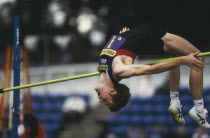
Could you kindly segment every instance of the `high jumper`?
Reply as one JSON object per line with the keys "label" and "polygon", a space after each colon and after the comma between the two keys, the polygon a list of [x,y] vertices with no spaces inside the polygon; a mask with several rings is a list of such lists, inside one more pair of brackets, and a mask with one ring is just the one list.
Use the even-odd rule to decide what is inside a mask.
{"label": "high jumper", "polygon": [[[170,95],[171,101],[168,110],[174,121],[179,124],[185,124],[185,121],[183,117],[181,108],[182,106],[179,97],[180,65],[186,65],[191,67],[190,78],[190,86],[192,93],[194,103],[194,107],[189,111],[189,116],[197,122],[202,128],[209,129],[210,126],[206,119],[208,111],[204,108],[203,93],[203,79],[204,57],[194,57],[198,54],[202,52],[188,41],[180,36],[173,34],[167,32],[159,26],[155,24],[151,23],[143,23],[130,30],[126,27],[122,29],[118,35],[113,35],[109,41],[105,46],[102,51],[99,58],[99,63],[98,70],[100,73],[99,81],[95,87],[95,90],[98,94],[99,101],[104,104],[108,106],[111,111],[118,111],[127,104],[129,100],[131,95],[127,86],[118,82],[124,79],[129,78],[134,76],[147,75],[159,73],[169,71],[170,89]],[[167,61],[152,65],[134,65],[134,60],[137,55],[148,54],[156,54],[156,52],[160,50],[168,55],[172,57],[183,56],[174,60]]]}

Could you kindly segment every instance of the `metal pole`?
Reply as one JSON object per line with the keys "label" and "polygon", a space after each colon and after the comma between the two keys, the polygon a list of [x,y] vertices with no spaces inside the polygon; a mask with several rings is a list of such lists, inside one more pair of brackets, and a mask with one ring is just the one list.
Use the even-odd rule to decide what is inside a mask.
{"label": "metal pole", "polygon": [[[13,62],[14,76],[14,87],[16,86],[20,86],[20,50],[21,52],[20,43],[20,27],[19,16],[14,16],[14,38],[13,42],[14,50],[14,58]],[[14,90],[13,99],[13,105],[12,112],[13,110],[12,127],[12,138],[18,138],[18,133],[19,117],[19,113],[20,97],[20,93],[19,95],[20,90],[18,89],[16,90]]]}

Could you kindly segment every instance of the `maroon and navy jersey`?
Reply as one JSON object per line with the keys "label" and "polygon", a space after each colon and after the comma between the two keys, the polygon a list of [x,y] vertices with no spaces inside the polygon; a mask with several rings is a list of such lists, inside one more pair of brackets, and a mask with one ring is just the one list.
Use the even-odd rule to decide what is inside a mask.
{"label": "maroon and navy jersey", "polygon": [[161,38],[166,34],[166,31],[162,29],[159,25],[157,25],[150,23],[143,23],[128,31],[118,35],[113,35],[106,45],[105,46],[102,51],[99,58],[99,71],[108,73],[109,76],[113,82],[117,82],[114,79],[112,72],[112,63],[114,58],[119,55],[125,55],[129,56],[134,59],[135,59],[136,55],[149,54],[158,54],[156,53],[162,54],[164,53],[163,46],[164,44]]}
{"label": "maroon and navy jersey", "polygon": [[109,41],[105,46],[102,51],[99,58],[99,71],[102,72],[106,72],[109,76],[111,80],[115,83],[117,83],[116,79],[115,81],[112,73],[112,64],[113,60],[117,53],[117,52],[119,49],[123,44],[126,40],[126,39],[122,37],[117,35],[113,35]]}

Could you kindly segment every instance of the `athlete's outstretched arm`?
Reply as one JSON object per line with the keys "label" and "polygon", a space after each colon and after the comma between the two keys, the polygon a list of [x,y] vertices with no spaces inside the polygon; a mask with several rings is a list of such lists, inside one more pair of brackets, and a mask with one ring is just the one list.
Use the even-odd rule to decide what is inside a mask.
{"label": "athlete's outstretched arm", "polygon": [[121,78],[128,78],[134,76],[142,75],[146,75],[155,74],[167,71],[171,69],[182,65],[186,65],[193,68],[198,71],[203,70],[203,63],[195,58],[194,56],[199,53],[193,53],[189,55],[184,57],[179,58],[174,60],[162,62],[154,65],[130,65],[118,64],[113,67],[113,69],[114,75],[115,75]]}

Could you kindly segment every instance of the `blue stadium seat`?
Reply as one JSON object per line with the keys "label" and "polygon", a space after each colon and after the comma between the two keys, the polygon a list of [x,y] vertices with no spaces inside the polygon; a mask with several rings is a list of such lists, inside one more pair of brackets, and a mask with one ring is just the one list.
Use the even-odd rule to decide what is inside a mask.
{"label": "blue stadium seat", "polygon": [[120,109],[118,113],[121,114],[126,114],[130,112],[129,109],[130,111],[130,105],[128,105]]}
{"label": "blue stadium seat", "polygon": [[148,102],[147,105],[148,103],[153,105],[157,103],[155,103],[155,97],[157,96],[150,96],[152,97],[148,98]]}
{"label": "blue stadium seat", "polygon": [[137,96],[132,96],[130,100],[129,105],[132,104],[130,105],[137,104],[140,102],[140,98]]}
{"label": "blue stadium seat", "polygon": [[130,116],[128,115],[119,115],[116,120],[117,120],[117,124],[126,125],[128,125],[130,121]]}
{"label": "blue stadium seat", "polygon": [[150,114],[149,114],[145,116],[144,115],[143,121],[143,125],[152,125],[156,124],[156,117],[154,115]]}
{"label": "blue stadium seat", "polygon": [[59,124],[55,123],[44,123],[43,125],[42,123],[44,130],[48,133],[49,132],[53,132],[58,130],[60,126]]}
{"label": "blue stadium seat", "polygon": [[169,104],[158,104],[154,106],[153,107],[154,111],[156,114],[160,114],[161,112],[161,115],[168,114],[168,110]]}
{"label": "blue stadium seat", "polygon": [[130,106],[129,107],[129,111],[128,109],[129,113],[136,114],[139,112],[141,112],[141,110],[137,104]]}
{"label": "blue stadium seat", "polygon": [[[207,105],[205,104],[210,104],[210,94],[206,94],[205,92],[203,99],[204,97],[204,104]],[[209,93],[210,93],[210,92],[209,91]]]}
{"label": "blue stadium seat", "polygon": [[144,114],[142,113],[148,114],[152,114],[156,111],[154,109],[155,105],[148,103],[146,104],[140,108],[141,113]]}
{"label": "blue stadium seat", "polygon": [[109,128],[109,130],[110,132],[115,134],[118,135],[125,135],[127,131],[127,126],[121,125],[120,126],[114,127]]}
{"label": "blue stadium seat", "polygon": [[48,119],[52,121],[59,122],[61,122],[63,120],[63,116],[62,113],[51,113],[53,114],[48,114]]}
{"label": "blue stadium seat", "polygon": [[187,95],[191,93],[191,89],[190,91],[189,87],[183,87],[179,90],[180,94],[187,94]]}
{"label": "blue stadium seat", "polygon": [[203,92],[205,93],[203,94],[210,95],[210,87],[206,88],[204,88]]}
{"label": "blue stadium seat", "polygon": [[[54,95],[47,94],[45,95],[45,99],[47,99],[47,101],[54,102],[56,100],[56,96]],[[45,100],[46,101],[46,100]]]}
{"label": "blue stadium seat", "polygon": [[113,124],[117,124],[118,122],[117,117],[118,119],[118,116],[112,115],[110,116],[108,116],[106,120],[107,120],[108,123]]}
{"label": "blue stadium seat", "polygon": [[118,132],[120,132],[120,134],[126,134],[127,130],[127,126],[121,126],[117,127]]}
{"label": "blue stadium seat", "polygon": [[176,124],[172,126],[172,130],[176,135],[178,128],[178,126],[180,126]]}
{"label": "blue stadium seat", "polygon": [[129,120],[129,124],[132,124],[139,125],[143,124],[144,118],[143,120],[143,116],[137,115],[131,115],[133,116],[128,116]]}
{"label": "blue stadium seat", "polygon": [[48,116],[44,113],[37,113],[39,114],[34,114],[35,116],[38,120],[38,121],[42,123],[48,120]]}
{"label": "blue stadium seat", "polygon": [[183,103],[182,110],[183,114],[188,114],[189,110],[193,107],[193,104],[187,104]]}
{"label": "blue stadium seat", "polygon": [[130,106],[132,105],[128,105],[124,107],[117,113],[122,114],[126,114],[130,112],[129,109],[130,111]]}
{"label": "blue stadium seat", "polygon": [[54,108],[55,112],[61,112],[62,110],[63,102],[60,100],[56,101],[55,100]]}
{"label": "blue stadium seat", "polygon": [[156,117],[156,123],[164,125],[170,124],[169,123],[171,119],[170,116],[169,116],[160,115]]}
{"label": "blue stadium seat", "polygon": [[32,102],[39,102],[39,103],[43,101],[43,95],[41,95],[33,94],[32,97]]}
{"label": "blue stadium seat", "polygon": [[133,104],[131,105],[132,104],[128,105],[121,109],[120,113],[125,113],[134,114],[138,112],[139,112],[139,108],[137,104]]}
{"label": "blue stadium seat", "polygon": [[169,104],[170,103],[170,99],[169,95],[164,95],[160,94],[162,95],[156,95],[154,98],[154,104]]}
{"label": "blue stadium seat", "polygon": [[34,112],[38,112],[38,113],[43,111],[42,104],[43,103],[37,102],[33,102],[32,104],[32,108]]}
{"label": "blue stadium seat", "polygon": [[192,134],[196,131],[197,127],[192,126],[188,126],[184,129],[186,129],[186,133],[191,134]]}
{"label": "blue stadium seat", "polygon": [[155,128],[154,125],[146,125],[146,130],[150,132],[151,134],[151,132],[155,132]]}
{"label": "blue stadium seat", "polygon": [[119,135],[115,135],[114,138],[126,138],[125,134],[120,134],[122,135],[117,134]]}
{"label": "blue stadium seat", "polygon": [[[207,120],[209,122],[210,122],[210,118],[208,115]],[[210,110],[208,114],[209,115],[210,114]]]}
{"label": "blue stadium seat", "polygon": [[54,112],[55,110],[54,103],[52,103],[48,100],[46,100],[43,105],[42,105],[45,112]]}
{"label": "blue stadium seat", "polygon": [[49,132],[48,134],[47,132],[46,138],[53,138],[55,134],[51,132]]}
{"label": "blue stadium seat", "polygon": [[56,95],[56,98],[58,101],[63,103],[65,100],[69,95]]}
{"label": "blue stadium seat", "polygon": [[210,134],[210,129],[207,129],[206,131],[208,134],[209,136]]}
{"label": "blue stadium seat", "polygon": [[141,98],[138,104],[141,106],[143,106],[149,103],[151,103],[149,104],[153,103],[153,98],[151,97],[147,97],[149,98]]}
{"label": "blue stadium seat", "polygon": [[184,104],[192,104],[193,103],[193,99],[192,96],[188,95],[182,95],[184,96],[180,96],[180,101]]}

